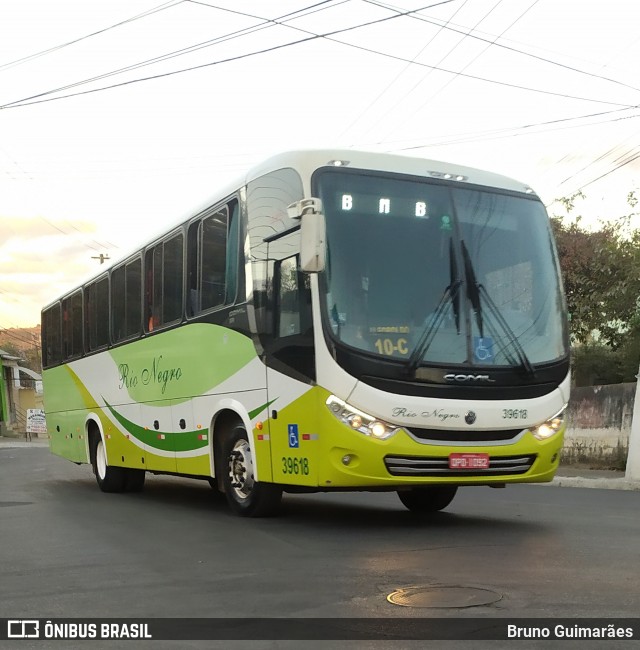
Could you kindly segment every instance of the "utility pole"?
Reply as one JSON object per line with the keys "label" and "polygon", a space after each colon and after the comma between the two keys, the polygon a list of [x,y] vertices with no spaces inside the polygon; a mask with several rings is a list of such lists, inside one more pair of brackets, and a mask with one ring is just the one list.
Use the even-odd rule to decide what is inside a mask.
{"label": "utility pole", "polygon": [[629,439],[628,452],[625,475],[625,479],[629,481],[636,481],[640,482],[640,392],[637,387],[640,386],[640,369],[636,377],[638,381],[636,388],[631,428]]}
{"label": "utility pole", "polygon": [[110,259],[109,255],[101,253],[97,256],[92,256],[91,259],[95,259],[100,261],[101,266],[106,261]]}

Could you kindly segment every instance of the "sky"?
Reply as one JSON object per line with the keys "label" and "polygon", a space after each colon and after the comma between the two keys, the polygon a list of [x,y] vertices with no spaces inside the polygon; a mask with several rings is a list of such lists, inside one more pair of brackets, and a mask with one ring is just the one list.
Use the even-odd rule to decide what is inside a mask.
{"label": "sky", "polygon": [[631,213],[626,195],[640,187],[640,4],[635,0],[432,0],[314,0],[251,1],[247,0],[2,0],[0,7],[0,328],[32,326],[39,322],[41,307],[103,269],[101,254],[112,263],[188,214],[208,196],[262,159],[280,151],[310,147],[337,147],[396,153],[475,166],[517,178],[535,189],[552,214],[564,214],[556,199],[584,192],[574,211],[593,223]]}

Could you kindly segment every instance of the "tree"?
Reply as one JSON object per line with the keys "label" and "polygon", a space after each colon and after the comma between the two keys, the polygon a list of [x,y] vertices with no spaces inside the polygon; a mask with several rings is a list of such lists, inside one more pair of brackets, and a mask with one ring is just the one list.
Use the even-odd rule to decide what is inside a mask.
{"label": "tree", "polygon": [[[582,219],[579,215],[570,222],[558,216],[551,217],[552,227],[555,235],[571,321],[571,335],[574,342],[585,343],[592,340],[595,332],[599,341],[615,350],[627,342],[629,335],[640,332],[636,325],[640,316],[639,302],[640,292],[640,232],[632,230],[630,223],[637,203],[635,195],[632,191],[626,199],[633,212],[615,221],[600,221],[596,230],[584,228]],[[575,210],[576,199],[585,198],[582,192],[560,201],[569,216]]]}

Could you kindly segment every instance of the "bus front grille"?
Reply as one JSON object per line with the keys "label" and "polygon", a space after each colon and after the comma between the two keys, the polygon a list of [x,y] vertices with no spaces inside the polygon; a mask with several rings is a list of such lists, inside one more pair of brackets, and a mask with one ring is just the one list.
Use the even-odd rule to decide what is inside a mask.
{"label": "bus front grille", "polygon": [[526,455],[490,457],[488,469],[449,469],[449,457],[385,456],[384,461],[388,472],[394,476],[413,476],[417,477],[426,476],[454,477],[475,476],[487,476],[518,475],[526,473],[532,466],[536,458],[536,454]]}
{"label": "bus front grille", "polygon": [[506,441],[512,441],[523,433],[526,429],[520,428],[516,429],[484,431],[472,430],[428,429],[413,427],[404,427],[414,438],[421,442],[430,442],[432,441],[458,443],[463,442],[480,444],[483,442]]}

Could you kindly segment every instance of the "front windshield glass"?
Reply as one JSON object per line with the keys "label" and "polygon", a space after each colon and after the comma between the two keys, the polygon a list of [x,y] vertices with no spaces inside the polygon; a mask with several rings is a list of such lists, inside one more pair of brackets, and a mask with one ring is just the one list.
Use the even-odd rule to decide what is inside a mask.
{"label": "front windshield glass", "polygon": [[524,358],[531,365],[558,360],[566,355],[564,308],[554,247],[546,213],[539,200],[421,180],[411,180],[400,176],[359,173],[344,170],[322,172],[318,178],[318,189],[326,217],[328,256],[324,283],[326,315],[333,336],[345,345],[373,354],[417,364],[437,363],[501,366],[519,366]]}

